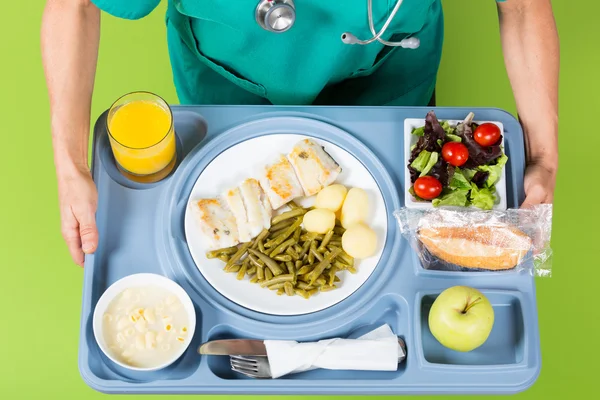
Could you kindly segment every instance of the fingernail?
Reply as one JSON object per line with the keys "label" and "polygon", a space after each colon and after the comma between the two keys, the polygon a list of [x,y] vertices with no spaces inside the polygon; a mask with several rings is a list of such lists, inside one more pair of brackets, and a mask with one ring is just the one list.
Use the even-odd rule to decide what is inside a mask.
{"label": "fingernail", "polygon": [[93,250],[93,245],[89,243],[84,243],[86,244],[83,244],[82,250],[87,253]]}

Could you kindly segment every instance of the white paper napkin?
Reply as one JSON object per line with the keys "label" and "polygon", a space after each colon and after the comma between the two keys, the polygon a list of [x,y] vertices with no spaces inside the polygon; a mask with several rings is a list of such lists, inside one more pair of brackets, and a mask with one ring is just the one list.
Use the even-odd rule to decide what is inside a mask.
{"label": "white paper napkin", "polygon": [[398,342],[398,338],[392,331],[390,327],[386,324],[356,339],[346,339],[338,338],[323,340],[317,342],[299,343],[295,341],[279,340],[264,340],[273,378],[277,378],[287,374],[311,370],[316,368],[342,370],[362,370],[393,371],[397,370],[399,357],[405,356],[404,351]]}

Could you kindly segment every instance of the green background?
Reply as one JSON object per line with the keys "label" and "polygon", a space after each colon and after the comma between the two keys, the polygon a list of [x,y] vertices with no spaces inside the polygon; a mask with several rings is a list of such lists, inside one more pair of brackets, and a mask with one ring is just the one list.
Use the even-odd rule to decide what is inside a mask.
{"label": "green background", "polygon": [[[86,386],[78,373],[77,354],[83,271],[72,263],[61,237],[49,123],[49,109],[40,55],[39,34],[44,0],[20,1],[2,1],[3,22],[0,26],[0,112],[2,123],[0,127],[0,268],[0,399],[90,399],[106,397]],[[532,388],[518,395],[515,399],[560,398],[582,398],[594,392],[600,354],[598,342],[598,280],[600,276],[598,258],[598,152],[600,133],[598,126],[600,81],[598,77],[600,27],[595,18],[600,9],[599,3],[593,0],[555,0],[554,6],[561,42],[560,127],[560,165],[555,201],[553,240],[554,261],[552,278],[537,280],[539,317],[543,358],[541,375]],[[438,88],[438,105],[499,107],[515,113],[514,103],[501,52],[495,3],[490,0],[446,0],[443,5],[446,17],[446,38]],[[116,98],[126,92],[143,89],[159,93],[172,103],[177,102],[171,79],[163,19],[165,8],[164,3],[148,17],[140,21],[123,21],[103,14],[101,43],[92,116],[93,121]]]}

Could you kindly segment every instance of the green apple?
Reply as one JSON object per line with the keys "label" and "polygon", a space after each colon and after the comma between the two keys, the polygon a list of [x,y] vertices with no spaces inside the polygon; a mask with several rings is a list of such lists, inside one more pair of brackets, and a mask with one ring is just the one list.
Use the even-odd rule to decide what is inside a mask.
{"label": "green apple", "polygon": [[444,346],[455,351],[468,352],[482,345],[488,338],[494,323],[494,311],[490,302],[479,290],[465,286],[454,286],[445,290],[437,297],[432,306],[428,318],[429,328],[434,337]]}

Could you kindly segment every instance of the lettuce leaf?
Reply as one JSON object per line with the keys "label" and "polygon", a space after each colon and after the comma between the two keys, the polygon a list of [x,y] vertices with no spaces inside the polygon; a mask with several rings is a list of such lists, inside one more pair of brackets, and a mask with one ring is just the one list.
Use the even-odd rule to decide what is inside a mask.
{"label": "lettuce leaf", "polygon": [[497,163],[493,165],[483,165],[476,167],[480,171],[486,172],[489,174],[485,183],[485,187],[491,187],[497,183],[500,178],[503,169],[509,158],[504,154],[497,159]]}
{"label": "lettuce leaf", "polygon": [[471,189],[471,185],[469,181],[465,176],[460,168],[456,167],[453,175],[450,181],[449,186],[451,189],[464,189],[469,190]]}
{"label": "lettuce leaf", "polygon": [[411,163],[410,166],[419,172],[423,171],[427,165],[431,157],[432,153],[426,150],[422,150],[418,155]]}
{"label": "lettuce leaf", "polygon": [[428,174],[431,170],[437,163],[439,158],[438,153],[434,152],[433,153],[429,153],[431,154],[428,161],[426,165],[421,172],[420,177],[422,177]]}
{"label": "lettuce leaf", "polygon": [[434,207],[445,206],[467,206],[468,201],[467,196],[470,190],[466,189],[458,189],[454,190],[448,190],[440,196],[432,200],[432,204]]}
{"label": "lettuce leaf", "polygon": [[495,187],[487,188],[478,188],[476,184],[471,183],[471,187],[472,186],[469,198],[472,205],[481,209],[485,210],[489,210],[493,208],[496,199],[495,192]]}

